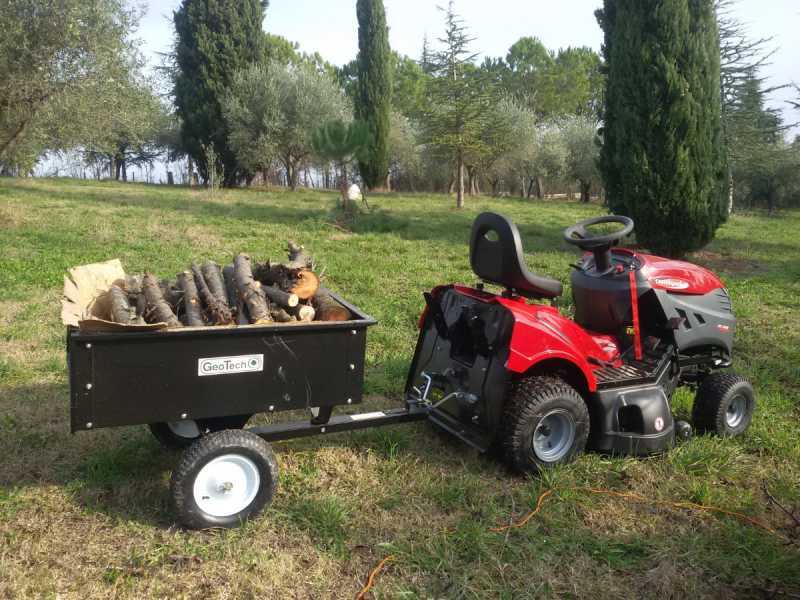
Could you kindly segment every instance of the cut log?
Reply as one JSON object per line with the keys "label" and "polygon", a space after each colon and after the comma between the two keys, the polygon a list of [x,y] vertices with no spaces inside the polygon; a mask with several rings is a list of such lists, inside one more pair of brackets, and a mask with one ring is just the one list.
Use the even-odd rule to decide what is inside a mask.
{"label": "cut log", "polygon": [[290,322],[295,320],[293,316],[289,314],[286,310],[277,306],[270,307],[270,314],[273,320],[280,323]]}
{"label": "cut log", "polygon": [[228,302],[226,289],[219,266],[215,262],[208,261],[201,266],[201,271],[208,287],[219,303],[230,309],[234,306]]}
{"label": "cut log", "polygon": [[178,275],[178,283],[183,295],[182,299],[183,311],[183,322],[188,326],[201,326],[205,325],[203,317],[201,302],[195,282],[193,273],[189,271],[184,271]]}
{"label": "cut log", "polygon": [[209,288],[201,270],[196,264],[192,264],[191,267],[198,293],[203,305],[208,323],[214,325],[226,325],[234,322],[230,309],[226,303],[221,303]]}
{"label": "cut log", "polygon": [[315,310],[312,306],[305,304],[300,304],[296,306],[291,308],[287,312],[295,317],[299,321],[306,322],[310,322],[314,320],[315,316]]}
{"label": "cut log", "polygon": [[109,291],[110,301],[110,312],[111,320],[117,323],[128,324],[135,322],[136,318],[135,308],[131,308],[127,292],[117,285],[112,285]]}
{"label": "cut log", "polygon": [[165,278],[159,281],[159,285],[162,291],[162,295],[176,314],[181,303],[182,293],[175,282]]}
{"label": "cut log", "polygon": [[289,261],[285,266],[290,269],[313,269],[313,259],[305,250],[303,246],[297,244],[290,239],[287,244],[287,253]]}
{"label": "cut log", "polygon": [[295,274],[295,283],[290,287],[289,291],[294,294],[300,299],[305,300],[312,298],[318,291],[320,283],[318,276],[313,271],[302,269]]}
{"label": "cut log", "polygon": [[158,280],[152,274],[145,274],[142,281],[142,287],[146,303],[146,307],[144,313],[146,322],[151,323],[166,323],[168,327],[181,327],[181,324],[168,304],[165,300],[160,289]]}
{"label": "cut log", "polygon": [[248,310],[251,322],[258,324],[271,322],[271,317],[268,310],[266,299],[261,289],[260,283],[253,278],[250,256],[243,254],[238,254],[234,261],[234,274],[238,290],[241,297]]}
{"label": "cut log", "polygon": [[299,302],[299,298],[297,294],[285,292],[277,287],[261,285],[261,289],[265,296],[272,302],[284,308],[289,308],[297,306]]}
{"label": "cut log", "polygon": [[234,310],[235,321],[237,325],[248,325],[250,321],[246,308],[238,292],[234,272],[234,266],[231,264],[225,266],[222,271],[229,306]]}
{"label": "cut log", "polygon": [[312,303],[316,310],[316,319],[320,321],[346,321],[351,319],[351,314],[349,310],[334,299],[327,290],[320,290],[313,298]]}

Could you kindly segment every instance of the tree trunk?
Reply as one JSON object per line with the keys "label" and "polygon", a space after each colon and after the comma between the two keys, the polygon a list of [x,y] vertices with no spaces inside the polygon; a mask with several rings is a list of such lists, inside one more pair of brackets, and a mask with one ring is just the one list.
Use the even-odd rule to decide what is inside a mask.
{"label": "tree trunk", "polygon": [[464,206],[464,166],[463,153],[460,148],[457,153],[456,170],[456,176],[457,180],[456,185],[456,205],[457,209],[462,209]]}
{"label": "tree trunk", "polygon": [[192,157],[187,157],[187,183],[190,188],[193,184],[193,173],[194,169]]}
{"label": "tree trunk", "polygon": [[732,171],[729,167],[728,172],[728,195],[727,214],[729,215],[733,214],[734,210],[734,180]]}
{"label": "tree trunk", "polygon": [[239,294],[247,308],[252,322],[258,324],[271,322],[271,317],[269,313],[265,297],[262,293],[260,283],[254,280],[252,272],[251,261],[250,257],[245,254],[238,254],[234,261],[234,274]]}
{"label": "tree trunk", "polygon": [[167,171],[167,184],[171,186],[174,185],[174,175],[172,171]]}
{"label": "tree trunk", "polygon": [[535,180],[532,176],[529,180],[529,183],[527,189],[526,198],[530,199],[532,195],[535,182]]}
{"label": "tree trunk", "polygon": [[193,273],[189,271],[184,271],[178,275],[178,285],[183,293],[182,301],[183,305],[183,320],[186,325],[192,327],[205,325],[202,313],[202,309],[197,289],[194,278]]}
{"label": "tree trunk", "polygon": [[538,199],[543,199],[545,196],[545,190],[543,177],[539,176],[535,177],[536,183],[536,195]]}
{"label": "tree trunk", "polygon": [[340,189],[342,201],[342,207],[347,213],[350,209],[348,194],[348,176],[346,163],[342,162],[340,165],[341,176],[340,179]]}
{"label": "tree trunk", "polygon": [[589,203],[590,201],[591,182],[585,181],[580,181],[580,185],[581,201],[583,203]]}
{"label": "tree trunk", "polygon": [[123,183],[128,181],[127,172],[127,168],[126,161],[124,157],[118,158],[118,162],[121,166],[121,170]]}

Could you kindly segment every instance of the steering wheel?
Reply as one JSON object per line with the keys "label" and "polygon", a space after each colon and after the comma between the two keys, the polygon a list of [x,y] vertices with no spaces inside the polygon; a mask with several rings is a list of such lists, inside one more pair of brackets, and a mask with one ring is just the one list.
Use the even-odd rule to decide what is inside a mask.
{"label": "steering wheel", "polygon": [[[621,239],[632,232],[634,228],[634,223],[632,219],[624,216],[610,215],[606,215],[585,220],[578,223],[565,229],[564,234],[564,239],[569,243],[577,246],[584,250],[591,250],[613,245]],[[618,231],[602,235],[592,235],[587,230],[588,227],[606,223],[617,223],[623,225],[623,228]]]}

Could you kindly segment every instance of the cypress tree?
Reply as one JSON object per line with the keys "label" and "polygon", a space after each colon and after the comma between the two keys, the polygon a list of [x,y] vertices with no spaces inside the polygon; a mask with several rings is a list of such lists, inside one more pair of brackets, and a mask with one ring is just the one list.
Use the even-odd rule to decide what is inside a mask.
{"label": "cypress tree", "polygon": [[635,218],[638,242],[658,254],[678,257],[709,242],[726,216],[724,193],[725,164],[720,121],[720,60],[716,19],[712,0],[605,0],[603,9],[597,11],[597,17],[604,34],[603,54],[607,76],[600,165],[611,211]]}
{"label": "cypress tree", "polygon": [[261,59],[264,53],[265,37],[261,27],[267,2],[259,0],[184,0],[173,16],[176,35],[175,57],[177,69],[174,74],[174,93],[177,112],[181,119],[181,140],[183,148],[197,164],[205,179],[209,170],[204,148],[211,148],[218,157],[216,168],[224,170],[224,185],[233,185],[248,175],[238,164],[234,153],[228,143],[229,130],[222,116],[222,100],[232,81],[234,73]]}
{"label": "cypress tree", "polygon": [[391,56],[383,0],[357,0],[357,15],[359,26],[359,51],[357,61],[357,73],[358,77],[355,104],[356,118],[366,123],[370,136],[367,149],[363,160],[359,161],[359,169],[364,182],[370,189],[381,188],[385,186],[389,170],[389,152],[388,143],[390,125],[392,79]]}

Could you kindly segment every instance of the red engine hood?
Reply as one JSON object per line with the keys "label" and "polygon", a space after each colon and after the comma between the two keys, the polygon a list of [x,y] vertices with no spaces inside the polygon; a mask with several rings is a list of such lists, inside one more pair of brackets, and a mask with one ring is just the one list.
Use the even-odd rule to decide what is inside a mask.
{"label": "red engine hood", "polygon": [[636,253],[642,264],[641,271],[653,288],[662,289],[671,293],[693,295],[703,295],[720,288],[724,288],[724,284],[714,273],[700,266],[687,262],[663,258],[651,255]]}

